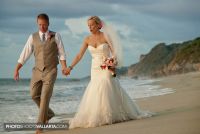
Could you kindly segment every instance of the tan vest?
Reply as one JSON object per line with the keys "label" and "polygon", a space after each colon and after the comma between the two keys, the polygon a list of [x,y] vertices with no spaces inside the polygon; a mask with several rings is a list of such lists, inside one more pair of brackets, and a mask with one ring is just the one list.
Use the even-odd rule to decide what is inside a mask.
{"label": "tan vest", "polygon": [[57,64],[59,64],[58,55],[58,50],[57,45],[55,41],[55,32],[51,32],[50,30],[51,36],[52,37],[47,39],[47,40],[43,42],[41,41],[39,36],[39,32],[34,33],[33,36],[33,48],[35,59],[35,67],[42,71],[45,69],[51,69],[57,67]]}

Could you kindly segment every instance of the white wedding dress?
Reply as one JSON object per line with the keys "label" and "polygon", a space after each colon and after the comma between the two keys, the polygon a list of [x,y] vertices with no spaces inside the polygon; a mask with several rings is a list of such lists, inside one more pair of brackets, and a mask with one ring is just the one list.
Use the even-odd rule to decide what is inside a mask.
{"label": "white wedding dress", "polygon": [[145,112],[140,110],[138,106],[134,103],[128,95],[123,89],[120,85],[120,84],[117,78],[112,76],[110,71],[108,70],[102,70],[100,67],[103,61],[103,57],[109,57],[110,53],[109,47],[108,44],[104,43],[95,48],[91,46],[87,46],[92,56],[91,76],[91,80],[88,85],[86,89],[75,117],[70,120],[69,123],[69,129],[80,127],[82,128],[95,127],[113,123],[125,121],[133,119],[139,119],[145,117],[150,117],[152,114],[149,112]]}

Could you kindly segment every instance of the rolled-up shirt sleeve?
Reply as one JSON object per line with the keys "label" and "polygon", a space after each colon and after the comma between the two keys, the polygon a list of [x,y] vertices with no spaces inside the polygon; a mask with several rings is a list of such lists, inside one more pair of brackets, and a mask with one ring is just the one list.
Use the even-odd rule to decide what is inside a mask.
{"label": "rolled-up shirt sleeve", "polygon": [[33,39],[32,35],[30,35],[22,51],[18,60],[18,63],[21,63],[23,66],[26,62],[30,57],[33,52]]}
{"label": "rolled-up shirt sleeve", "polygon": [[57,45],[59,57],[60,60],[66,60],[66,56],[63,43],[61,37],[59,33],[56,33],[55,36],[55,38]]}

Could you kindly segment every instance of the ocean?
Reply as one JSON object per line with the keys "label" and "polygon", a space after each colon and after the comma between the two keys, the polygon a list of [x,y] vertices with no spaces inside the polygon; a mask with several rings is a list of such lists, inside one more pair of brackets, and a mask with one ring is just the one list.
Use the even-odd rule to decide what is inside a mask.
{"label": "ocean", "polygon": [[[0,79],[0,123],[1,128],[0,129],[0,133],[16,134],[19,133],[31,133],[31,131],[26,132],[24,131],[12,132],[14,131],[8,132],[3,131],[3,123],[35,123],[38,115],[38,109],[36,105],[31,98],[29,89],[30,79],[22,79],[18,82],[16,82],[12,79]],[[51,96],[50,106],[54,111],[56,115],[50,122],[54,123],[55,122],[63,122],[63,116],[68,114],[75,113],[78,107],[86,87],[89,82],[89,78],[85,79],[57,79],[54,88],[52,98]],[[162,88],[158,85],[153,85],[150,83],[161,80],[159,79],[138,79],[136,80],[128,77],[124,77],[119,79],[121,85],[131,98],[135,101],[138,99],[150,97],[163,95],[175,92],[175,89],[166,88]]]}

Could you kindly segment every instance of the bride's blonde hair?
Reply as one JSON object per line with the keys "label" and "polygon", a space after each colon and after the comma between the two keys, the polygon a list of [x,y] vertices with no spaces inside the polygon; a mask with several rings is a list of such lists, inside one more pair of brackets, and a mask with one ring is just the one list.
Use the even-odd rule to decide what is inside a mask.
{"label": "bride's blonde hair", "polygon": [[90,20],[94,20],[97,25],[99,25],[99,29],[103,28],[102,27],[102,23],[101,19],[97,16],[92,16],[88,18],[88,22]]}

